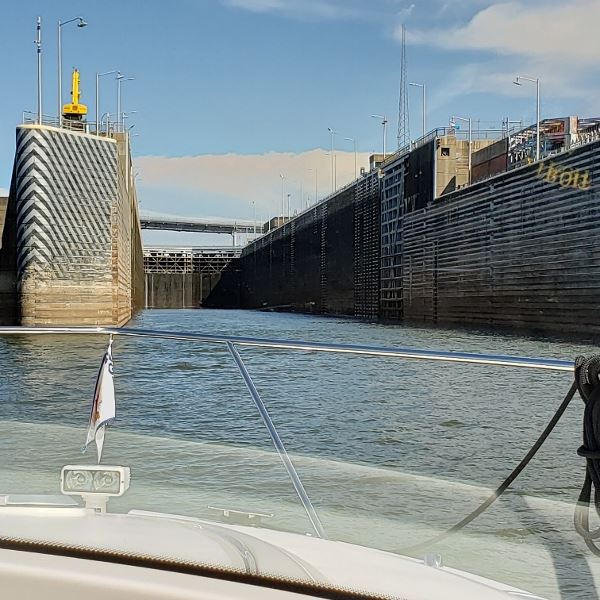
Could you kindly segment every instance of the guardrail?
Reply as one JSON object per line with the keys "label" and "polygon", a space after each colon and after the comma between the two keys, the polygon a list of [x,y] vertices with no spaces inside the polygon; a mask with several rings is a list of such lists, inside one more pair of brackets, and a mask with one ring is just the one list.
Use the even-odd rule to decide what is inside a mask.
{"label": "guardrail", "polygon": [[37,113],[30,111],[23,111],[22,116],[22,124],[27,125],[40,125],[62,129],[70,131],[76,131],[94,135],[109,137],[115,133],[124,132],[123,126],[115,121],[112,121],[108,118],[103,118],[100,122],[97,130],[95,121],[80,121],[63,118],[61,123],[57,115],[44,115],[39,119]]}

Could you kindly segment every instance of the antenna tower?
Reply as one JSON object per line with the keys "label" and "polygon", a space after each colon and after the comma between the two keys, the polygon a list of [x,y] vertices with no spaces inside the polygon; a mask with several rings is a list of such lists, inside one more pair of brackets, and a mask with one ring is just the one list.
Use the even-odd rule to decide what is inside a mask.
{"label": "antenna tower", "polygon": [[408,99],[406,65],[406,48],[405,41],[406,27],[402,23],[401,34],[401,55],[400,78],[398,114],[398,121],[397,144],[398,149],[399,149],[410,143],[409,112]]}

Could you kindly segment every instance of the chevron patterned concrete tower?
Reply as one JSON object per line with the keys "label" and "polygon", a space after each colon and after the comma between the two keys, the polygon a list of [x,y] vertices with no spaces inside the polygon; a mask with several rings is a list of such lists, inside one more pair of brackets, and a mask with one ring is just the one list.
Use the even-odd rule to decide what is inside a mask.
{"label": "chevron patterned concrete tower", "polygon": [[122,325],[130,319],[143,295],[143,261],[139,220],[127,134],[117,134],[110,138],[39,125],[22,125],[17,128],[15,162],[9,204],[14,202],[16,218],[16,291],[19,320],[22,325]]}

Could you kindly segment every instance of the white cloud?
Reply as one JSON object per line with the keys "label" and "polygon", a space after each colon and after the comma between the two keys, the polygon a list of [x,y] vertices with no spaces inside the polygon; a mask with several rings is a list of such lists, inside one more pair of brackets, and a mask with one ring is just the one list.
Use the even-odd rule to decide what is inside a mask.
{"label": "white cloud", "polygon": [[277,12],[288,16],[305,17],[313,17],[329,19],[342,18],[357,16],[356,7],[347,5],[331,0],[222,0],[225,5],[235,8],[241,8],[253,12]]}
{"label": "white cloud", "polygon": [[7,188],[0,187],[0,197],[8,197],[9,193],[9,189]]}
{"label": "white cloud", "polygon": [[291,17],[325,19],[331,20],[336,19],[366,19],[394,15],[398,17],[408,17],[416,5],[400,0],[381,0],[377,5],[371,0],[220,0],[224,5],[259,13],[273,12]]}
{"label": "white cloud", "polygon": [[[282,183],[280,174],[284,175],[284,198],[291,194],[292,210],[303,208],[307,201],[314,202],[315,194],[315,170],[318,197],[323,197],[331,191],[331,167],[330,156],[321,148],[297,154],[269,152],[265,154],[243,155],[234,154],[189,156],[183,157],[144,156],[134,159],[135,165],[141,176],[138,194],[144,211],[152,211],[201,217],[214,216],[252,218],[254,202],[258,216],[265,219],[281,211]],[[354,179],[354,152],[336,152],[337,176],[338,188]],[[358,153],[357,158],[358,171],[363,166],[368,166],[368,153]]]}
{"label": "white cloud", "polygon": [[415,4],[413,2],[412,4],[405,6],[401,7],[398,11],[396,16],[400,19],[404,19],[410,16],[413,12],[415,8]]}
{"label": "white cloud", "polygon": [[437,46],[450,49],[484,50],[499,54],[539,58],[552,63],[571,63],[574,68],[597,63],[597,57],[600,50],[600,36],[597,31],[597,24],[600,19],[600,2],[596,0],[572,0],[554,4],[517,1],[496,3],[479,11],[466,25],[432,30],[408,31],[409,42]]}
{"label": "white cloud", "polygon": [[266,12],[285,9],[286,5],[285,0],[223,0],[226,5],[236,8],[242,8],[254,12]]}
{"label": "white cloud", "polygon": [[[598,108],[586,99],[595,98],[600,90],[597,57],[600,53],[600,36],[596,31],[600,16],[600,0],[564,0],[560,2],[521,0],[508,2],[495,2],[483,8],[474,6],[475,14],[467,22],[431,29],[408,29],[407,40],[411,44],[437,48],[448,51],[444,60],[452,60],[451,51],[463,53],[456,61],[457,65],[449,70],[444,82],[430,88],[432,92],[431,109],[445,105],[454,98],[470,93],[490,93],[523,97],[530,96],[535,90],[528,84],[518,87],[511,84],[516,75],[537,77],[541,80],[542,103],[564,113],[564,104],[559,99],[567,99],[570,113],[576,107],[580,110],[596,112]],[[477,59],[470,61],[464,56],[465,52],[473,52]],[[395,37],[400,40],[400,29],[396,28]]]}

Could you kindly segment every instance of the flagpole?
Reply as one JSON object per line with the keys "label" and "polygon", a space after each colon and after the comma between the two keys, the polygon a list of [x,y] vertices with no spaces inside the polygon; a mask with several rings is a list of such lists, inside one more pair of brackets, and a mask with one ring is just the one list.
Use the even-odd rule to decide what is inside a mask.
{"label": "flagpole", "polygon": [[97,450],[97,462],[100,463],[102,454],[106,425],[114,419],[116,415],[116,409],[113,376],[113,367],[112,352],[113,334],[111,333],[109,337],[109,342],[106,350],[103,356],[96,383],[93,396],[85,444],[83,449],[83,453],[92,442],[95,442]]}

